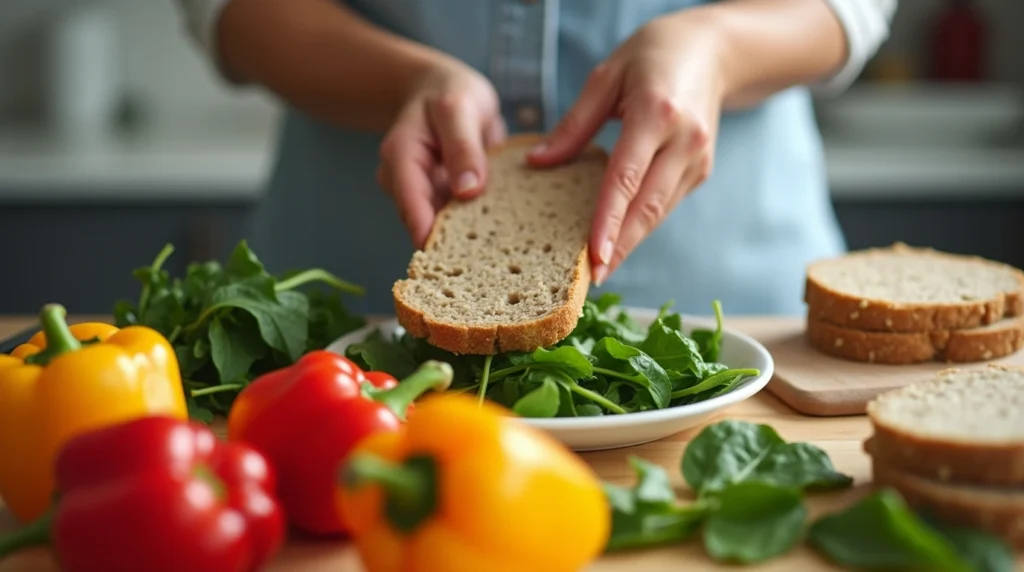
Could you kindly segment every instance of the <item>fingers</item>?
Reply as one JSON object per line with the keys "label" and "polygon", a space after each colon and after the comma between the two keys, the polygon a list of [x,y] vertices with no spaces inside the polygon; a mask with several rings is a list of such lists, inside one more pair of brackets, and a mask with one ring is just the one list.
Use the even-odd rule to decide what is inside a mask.
{"label": "fingers", "polygon": [[638,110],[632,114],[627,114],[620,137],[609,159],[595,210],[590,239],[590,249],[596,284],[604,280],[622,224],[631,203],[639,191],[652,161],[662,144],[663,136],[653,130],[643,111]]}
{"label": "fingers", "polygon": [[475,106],[471,105],[466,97],[456,94],[447,94],[428,105],[429,119],[440,143],[443,162],[449,175],[451,193],[457,198],[466,199],[477,195],[482,190],[486,177],[486,163],[485,146],[482,119]]}
{"label": "fingers", "polygon": [[595,68],[589,77],[578,99],[558,124],[547,141],[530,152],[527,157],[530,164],[536,167],[544,167],[563,163],[578,154],[589,142],[605,122],[619,96],[620,84],[620,74],[614,66],[606,62]]}
{"label": "fingers", "polygon": [[414,118],[396,126],[389,134],[381,146],[381,165],[378,171],[378,181],[384,190],[390,194],[397,205],[400,216],[411,236],[416,249],[423,246],[433,224],[436,211],[434,185],[432,178],[437,176],[436,163],[428,146],[420,134],[426,129],[425,120],[418,121]]}

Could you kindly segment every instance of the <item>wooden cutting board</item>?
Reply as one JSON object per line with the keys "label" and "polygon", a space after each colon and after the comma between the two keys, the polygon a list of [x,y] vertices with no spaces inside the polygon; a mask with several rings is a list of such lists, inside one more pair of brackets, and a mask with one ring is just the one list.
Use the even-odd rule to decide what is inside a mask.
{"label": "wooden cutting board", "polygon": [[725,318],[726,325],[748,334],[762,343],[772,355],[775,363],[775,374],[766,389],[795,409],[807,415],[826,416],[859,415],[865,412],[866,403],[879,393],[927,379],[941,370],[953,367],[962,369],[986,367],[986,363],[1000,363],[1024,366],[1024,350],[1002,359],[976,363],[956,364],[936,362],[907,365],[887,365],[852,362],[822,354],[809,345],[804,338],[804,318]]}

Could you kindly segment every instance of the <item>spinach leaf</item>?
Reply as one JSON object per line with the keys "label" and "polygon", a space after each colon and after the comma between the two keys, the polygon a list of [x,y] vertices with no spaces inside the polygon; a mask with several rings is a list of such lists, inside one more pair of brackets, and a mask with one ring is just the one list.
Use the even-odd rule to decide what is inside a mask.
{"label": "spinach leaf", "polygon": [[514,413],[521,417],[528,418],[547,418],[556,416],[560,406],[560,397],[558,385],[549,378],[545,378],[539,386],[516,400],[512,408]]}
{"label": "spinach leaf", "polygon": [[953,544],[923,522],[912,512],[898,493],[890,489],[882,489],[843,511],[823,516],[811,526],[809,534],[810,543],[814,548],[839,565],[857,568],[899,570],[927,570],[937,572],[970,572],[971,566],[959,556]]}
{"label": "spinach leaf", "polygon": [[981,530],[947,524],[935,519],[922,516],[923,521],[947,540],[964,561],[976,572],[1011,572],[1016,569],[1015,555],[1009,546],[1001,539]]}
{"label": "spinach leaf", "polygon": [[630,381],[643,387],[649,394],[655,406],[660,409],[668,406],[671,396],[671,383],[664,369],[649,356],[636,347],[628,346],[613,338],[606,337],[600,340],[594,348],[593,355],[597,358],[600,368],[594,368],[594,372]]}
{"label": "spinach leaf", "polygon": [[682,373],[688,373],[698,378],[704,378],[706,368],[698,346],[694,340],[686,337],[677,328],[669,327],[663,318],[652,323],[647,337],[641,345],[639,349],[651,357],[664,369]]}
{"label": "spinach leaf", "polygon": [[542,348],[535,350],[530,356],[530,363],[546,366],[550,369],[558,370],[574,378],[590,378],[593,374],[593,364],[576,348],[569,346],[563,346],[549,350]]}
{"label": "spinach leaf", "polygon": [[[218,317],[211,320],[208,331],[209,341],[209,353],[222,381],[229,383],[246,380],[246,375],[255,361],[262,356],[262,349],[258,340],[248,331],[224,322]],[[193,347],[193,357],[200,359],[206,357],[202,339],[198,339]]]}
{"label": "spinach leaf", "polygon": [[788,551],[801,539],[808,513],[799,489],[781,487],[761,482],[752,481],[736,484],[728,487],[715,497],[715,508],[710,512],[704,530],[704,543],[706,551],[715,559],[746,564],[764,561],[780,555]]}
{"label": "spinach leaf", "polygon": [[612,531],[605,551],[613,551],[653,546],[685,540],[695,534],[706,515],[706,506],[699,504],[686,506],[679,503],[669,481],[667,473],[661,467],[631,455],[628,460],[638,479],[631,489],[604,483],[605,494],[612,509]]}
{"label": "spinach leaf", "polygon": [[786,443],[770,426],[734,420],[726,420],[706,427],[689,443],[682,459],[682,472],[687,483],[700,494],[712,493],[735,483],[754,481],[785,487],[822,490],[842,488],[852,485],[853,479],[836,471],[826,453],[813,445],[802,443]]}
{"label": "spinach leaf", "polygon": [[385,339],[380,330],[375,330],[361,342],[350,345],[346,348],[345,355],[365,371],[382,371],[390,374],[398,379],[403,379],[415,372],[419,364],[405,347],[391,342]]}

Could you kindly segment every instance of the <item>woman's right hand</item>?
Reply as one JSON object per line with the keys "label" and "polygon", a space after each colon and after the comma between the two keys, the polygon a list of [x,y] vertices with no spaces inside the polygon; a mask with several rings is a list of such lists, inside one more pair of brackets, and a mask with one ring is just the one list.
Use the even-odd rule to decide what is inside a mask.
{"label": "woman's right hand", "polygon": [[450,198],[467,199],[479,194],[487,180],[486,149],[503,141],[506,136],[506,127],[501,116],[497,93],[488,80],[469,66],[456,62],[438,66],[426,74],[411,93],[382,142],[377,176],[379,184],[395,200],[402,219],[417,248],[422,248],[430,231],[437,213]]}

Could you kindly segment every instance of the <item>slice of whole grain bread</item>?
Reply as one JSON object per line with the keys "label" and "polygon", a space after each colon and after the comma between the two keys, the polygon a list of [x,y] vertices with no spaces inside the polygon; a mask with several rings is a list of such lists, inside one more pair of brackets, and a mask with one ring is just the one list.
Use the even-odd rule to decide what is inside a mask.
{"label": "slice of whole grain bread", "polygon": [[810,319],[868,331],[913,332],[974,328],[1024,313],[1024,272],[1008,265],[973,256],[956,255],[897,243],[889,247],[857,251],[835,258],[816,262],[808,266],[804,296]]}
{"label": "slice of whole grain bread", "polygon": [[1000,358],[1013,354],[1024,347],[1024,318],[1016,317],[1001,320],[995,323],[968,329],[936,330],[917,332],[888,332],[866,331],[853,328],[838,326],[822,320],[808,319],[806,327],[806,335],[810,345],[825,354],[853,361],[893,365],[917,363],[934,360],[955,363],[977,362]]}
{"label": "slice of whole grain bread", "polygon": [[607,157],[601,149],[590,147],[571,163],[541,170],[526,166],[525,153],[543,139],[537,135],[519,135],[489,152],[489,179],[484,193],[471,201],[453,201],[440,212],[424,249],[413,254],[405,279],[397,281],[393,288],[398,321],[412,336],[426,339],[432,345],[459,354],[493,354],[511,351],[528,351],[551,345],[565,338],[576,326],[591,280],[587,241]]}
{"label": "slice of whole grain bread", "polygon": [[1017,488],[993,488],[935,482],[928,479],[892,468],[873,459],[872,466],[872,480],[875,488],[890,487],[899,492],[909,506],[919,513],[949,525],[981,529],[1001,538],[1012,547],[1024,550],[1024,490]]}
{"label": "slice of whole grain bread", "polygon": [[874,430],[873,435],[864,445],[867,452],[890,467],[936,481],[1024,487],[1024,368],[991,364],[985,367],[965,369],[948,369],[927,380],[881,394],[868,403],[866,411]]}

